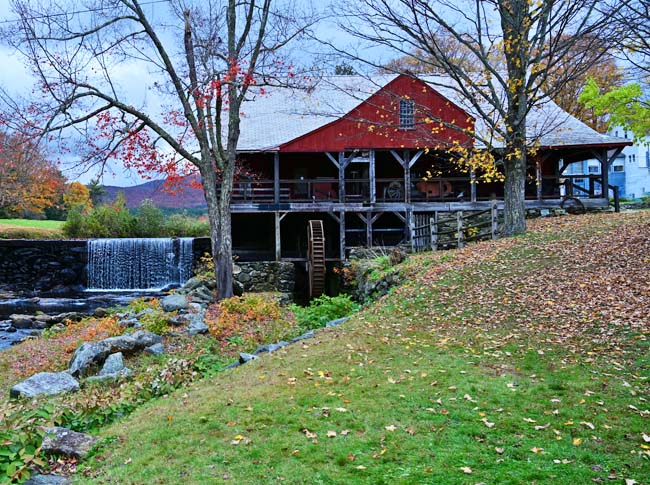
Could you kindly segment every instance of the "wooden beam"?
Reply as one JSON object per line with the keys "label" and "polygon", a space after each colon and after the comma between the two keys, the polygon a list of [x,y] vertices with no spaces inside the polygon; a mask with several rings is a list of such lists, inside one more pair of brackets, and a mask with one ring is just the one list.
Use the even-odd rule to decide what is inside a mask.
{"label": "wooden beam", "polygon": [[274,155],[274,183],[273,181],[274,199],[275,203],[279,203],[280,199],[280,180],[279,157],[279,152],[275,152]]}
{"label": "wooden beam", "polygon": [[403,199],[405,203],[409,204],[411,199],[410,194],[411,179],[410,170],[411,166],[410,161],[410,153],[407,149],[404,154],[404,166],[403,164],[404,172],[404,199]]}
{"label": "wooden beam", "polygon": [[275,260],[280,262],[281,258],[281,220],[280,213],[276,210],[274,214],[275,224]]}
{"label": "wooden beam", "polygon": [[536,167],[536,190],[537,200],[542,200],[542,181],[543,183],[542,175],[542,162],[541,160],[537,162]]}
{"label": "wooden beam", "polygon": [[336,167],[337,169],[340,167],[339,163],[335,157],[330,153],[329,152],[325,152],[325,154]]}
{"label": "wooden beam", "polygon": [[337,224],[341,221],[340,220],[338,216],[332,212],[327,212],[327,215],[334,219]]}
{"label": "wooden beam", "polygon": [[424,152],[424,150],[419,150],[419,151],[415,153],[408,163],[409,163],[409,169],[413,167],[413,166],[423,154]]}
{"label": "wooden beam", "polygon": [[390,150],[390,152],[397,161],[403,168],[405,166],[405,162],[403,158],[398,154],[396,150]]}
{"label": "wooden beam", "polygon": [[393,211],[395,212],[392,212],[395,216],[399,218],[403,223],[406,223],[406,217],[404,216],[399,212]]}
{"label": "wooden beam", "polygon": [[373,223],[377,221],[384,213],[385,212],[380,212],[376,214],[371,218],[371,223]]}
{"label": "wooden beam", "polygon": [[370,203],[376,203],[376,179],[375,156],[375,150],[371,149],[369,153],[369,177]]}
{"label": "wooden beam", "polygon": [[470,201],[472,202],[476,202],[477,195],[476,184],[476,176],[475,171],[472,167],[470,170]]}
{"label": "wooden beam", "polygon": [[341,211],[339,214],[340,241],[340,257],[341,261],[346,261],[346,240],[345,217],[345,212]]}

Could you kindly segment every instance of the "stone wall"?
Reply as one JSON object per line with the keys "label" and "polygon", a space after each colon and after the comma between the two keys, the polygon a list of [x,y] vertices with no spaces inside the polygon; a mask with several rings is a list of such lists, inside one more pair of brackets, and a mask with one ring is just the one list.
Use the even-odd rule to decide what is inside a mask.
{"label": "stone wall", "polygon": [[293,293],[295,289],[295,285],[296,273],[294,264],[290,262],[237,262],[234,266],[234,276],[235,280],[242,284],[244,291],[251,292],[276,291],[284,293]]}
{"label": "stone wall", "polygon": [[87,241],[63,240],[0,240],[0,289],[18,291],[32,291],[43,293],[65,294],[79,290],[81,286],[85,284],[87,257]]}

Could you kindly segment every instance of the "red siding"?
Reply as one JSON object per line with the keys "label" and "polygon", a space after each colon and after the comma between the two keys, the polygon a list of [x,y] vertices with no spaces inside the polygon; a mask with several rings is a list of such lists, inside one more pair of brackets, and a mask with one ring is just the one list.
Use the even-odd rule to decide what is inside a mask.
{"label": "red siding", "polygon": [[[475,121],[465,112],[422,81],[402,75],[392,81],[345,116],[279,147],[281,152],[309,152],[340,151],[357,148],[364,149],[411,149],[443,147],[455,141],[465,145],[471,143],[471,137],[457,129],[441,125],[440,120],[463,129],[472,129]],[[409,130],[399,129],[399,100],[405,98],[412,99],[415,103],[415,128]]]}

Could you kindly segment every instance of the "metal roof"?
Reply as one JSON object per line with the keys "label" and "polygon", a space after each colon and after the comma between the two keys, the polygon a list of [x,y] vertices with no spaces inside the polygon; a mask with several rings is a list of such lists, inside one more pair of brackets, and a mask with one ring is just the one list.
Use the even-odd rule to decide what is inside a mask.
{"label": "metal roof", "polygon": [[[250,100],[242,105],[241,132],[238,148],[240,152],[277,150],[281,145],[296,139],[343,117],[394,79],[398,75],[379,75],[371,77],[357,76],[325,76],[305,89],[281,87],[257,88],[251,90]],[[540,147],[613,146],[629,145],[629,140],[599,133],[566,112],[551,100],[545,100],[530,110],[527,122],[528,138]],[[443,76],[417,76],[448,100],[456,104],[476,119],[476,132],[484,139],[489,137],[489,130],[486,123],[472,106],[453,87],[455,81]],[[491,146],[500,147],[500,141],[493,140]],[[477,140],[476,146],[484,145]]]}

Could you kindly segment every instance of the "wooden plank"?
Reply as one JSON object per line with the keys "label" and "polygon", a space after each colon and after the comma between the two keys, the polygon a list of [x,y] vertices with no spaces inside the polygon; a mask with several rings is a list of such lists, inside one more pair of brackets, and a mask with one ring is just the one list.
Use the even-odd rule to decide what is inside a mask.
{"label": "wooden plank", "polygon": [[497,238],[498,234],[498,204],[496,199],[492,201],[491,214],[491,237],[493,240]]}
{"label": "wooden plank", "polygon": [[537,200],[541,200],[542,198],[542,164],[539,160],[536,166],[536,190]]}
{"label": "wooden plank", "polygon": [[429,222],[430,224],[430,231],[431,251],[437,251],[438,247],[438,213],[434,212],[432,217],[431,217]]}
{"label": "wooden plank", "polygon": [[413,167],[413,166],[423,154],[424,152],[424,150],[418,150],[408,162],[408,165],[409,169]]}
{"label": "wooden plank", "polygon": [[398,162],[402,167],[405,167],[405,162],[403,158],[398,154],[396,150],[390,150],[390,152],[392,155]]}
{"label": "wooden plank", "polygon": [[274,199],[275,203],[280,203],[280,173],[279,162],[280,164],[279,156],[280,156],[279,152],[274,152],[274,174],[273,187]]}
{"label": "wooden plank", "polygon": [[472,203],[475,203],[477,198],[476,176],[475,171],[472,167],[470,170],[470,199]]}
{"label": "wooden plank", "polygon": [[336,167],[337,169],[340,167],[339,163],[335,157],[330,153],[329,152],[325,152],[325,154],[332,162]]}
{"label": "wooden plank", "polygon": [[457,215],[457,247],[460,248],[464,247],[463,232],[463,212],[458,210]]}
{"label": "wooden plank", "polygon": [[338,165],[339,173],[339,203],[345,203],[345,167],[346,169],[345,160],[345,156],[344,152],[339,152],[339,161]]}
{"label": "wooden plank", "polygon": [[403,199],[406,204],[410,204],[410,198],[411,200],[410,193],[411,182],[410,167],[411,169],[410,162],[410,153],[407,149],[404,154],[404,166],[403,164],[404,171],[404,199]]}
{"label": "wooden plank", "polygon": [[366,225],[366,243],[368,248],[372,248],[372,215],[371,211],[368,211],[365,219]]}

